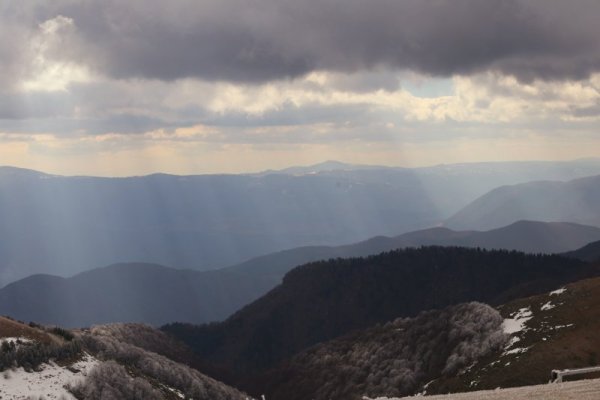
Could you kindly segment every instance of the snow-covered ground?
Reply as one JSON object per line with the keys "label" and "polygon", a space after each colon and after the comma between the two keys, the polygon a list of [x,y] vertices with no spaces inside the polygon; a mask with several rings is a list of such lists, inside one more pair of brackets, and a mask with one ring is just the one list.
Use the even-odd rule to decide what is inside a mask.
{"label": "snow-covered ground", "polygon": [[[402,399],[444,400],[596,400],[600,399],[600,379],[594,380],[584,380],[572,382],[554,383],[543,385],[529,386],[518,388],[501,389],[455,394],[444,395],[408,397]],[[375,400],[400,400],[384,397],[380,397]]]}
{"label": "snow-covered ground", "polygon": [[28,373],[22,367],[14,370],[8,370],[0,373],[0,397],[2,400],[35,399],[43,398],[49,400],[53,399],[64,400],[72,400],[76,399],[66,390],[66,385],[73,385],[85,378],[91,369],[97,365],[99,361],[93,357],[86,354],[82,360],[73,364],[68,368],[59,366],[53,363],[47,364],[43,364],[41,372],[34,372]]}

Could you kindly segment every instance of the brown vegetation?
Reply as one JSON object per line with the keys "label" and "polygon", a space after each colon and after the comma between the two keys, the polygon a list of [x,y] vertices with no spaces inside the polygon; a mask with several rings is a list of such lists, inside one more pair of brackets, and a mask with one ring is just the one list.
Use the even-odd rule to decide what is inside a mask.
{"label": "brown vegetation", "polygon": [[[526,322],[524,331],[514,334],[520,340],[512,347],[527,348],[525,352],[510,354],[506,351],[498,352],[483,359],[467,373],[451,379],[443,379],[431,385],[428,393],[441,393],[480,389],[492,389],[498,387],[510,387],[548,383],[552,369],[566,369],[600,365],[600,282],[600,277],[578,282],[565,286],[566,290],[560,294],[546,294],[518,300],[507,304],[499,308],[504,317],[508,318],[520,309],[529,307],[534,317]],[[554,307],[549,309],[548,304]]]}

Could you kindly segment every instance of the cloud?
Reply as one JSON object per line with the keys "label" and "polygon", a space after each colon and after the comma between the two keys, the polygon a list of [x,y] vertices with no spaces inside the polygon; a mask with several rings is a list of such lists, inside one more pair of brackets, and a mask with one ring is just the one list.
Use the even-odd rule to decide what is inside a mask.
{"label": "cloud", "polygon": [[582,79],[600,68],[599,26],[600,3],[593,0],[575,0],[567,2],[559,0],[370,0],[306,0],[302,1],[282,0],[177,0],[166,2],[158,0],[102,0],[59,0],[36,6],[38,24],[59,16],[73,22],[73,30],[65,33],[65,40],[54,54],[72,62],[82,63],[99,72],[115,78],[136,78],[166,80],[193,78],[255,83],[295,77],[322,70],[350,73],[376,69],[403,70],[407,69],[434,76],[468,75],[488,70],[516,76],[520,81]]}
{"label": "cloud", "polygon": [[4,18],[0,17],[0,86],[5,90],[14,88],[16,84],[25,76],[29,67],[32,56],[30,49],[28,46],[29,32],[18,24]]}

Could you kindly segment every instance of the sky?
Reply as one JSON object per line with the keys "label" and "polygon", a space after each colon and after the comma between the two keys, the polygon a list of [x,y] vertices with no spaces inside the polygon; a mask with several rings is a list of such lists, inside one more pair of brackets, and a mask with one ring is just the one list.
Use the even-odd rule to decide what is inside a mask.
{"label": "sky", "polygon": [[405,166],[409,167],[471,161],[560,160],[600,156],[600,1],[594,0],[198,0],[23,0],[0,2],[0,165],[10,165],[69,175],[125,176],[161,172],[180,174],[251,172],[294,165],[305,165],[333,159],[351,163]]}

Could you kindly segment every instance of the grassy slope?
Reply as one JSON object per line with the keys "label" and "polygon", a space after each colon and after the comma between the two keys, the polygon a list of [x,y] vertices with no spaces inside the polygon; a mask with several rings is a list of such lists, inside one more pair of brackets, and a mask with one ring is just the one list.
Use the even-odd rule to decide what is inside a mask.
{"label": "grassy slope", "polygon": [[12,319],[0,316],[0,338],[16,337],[25,338],[42,343],[61,342],[63,340],[56,336],[37,328],[33,327]]}

